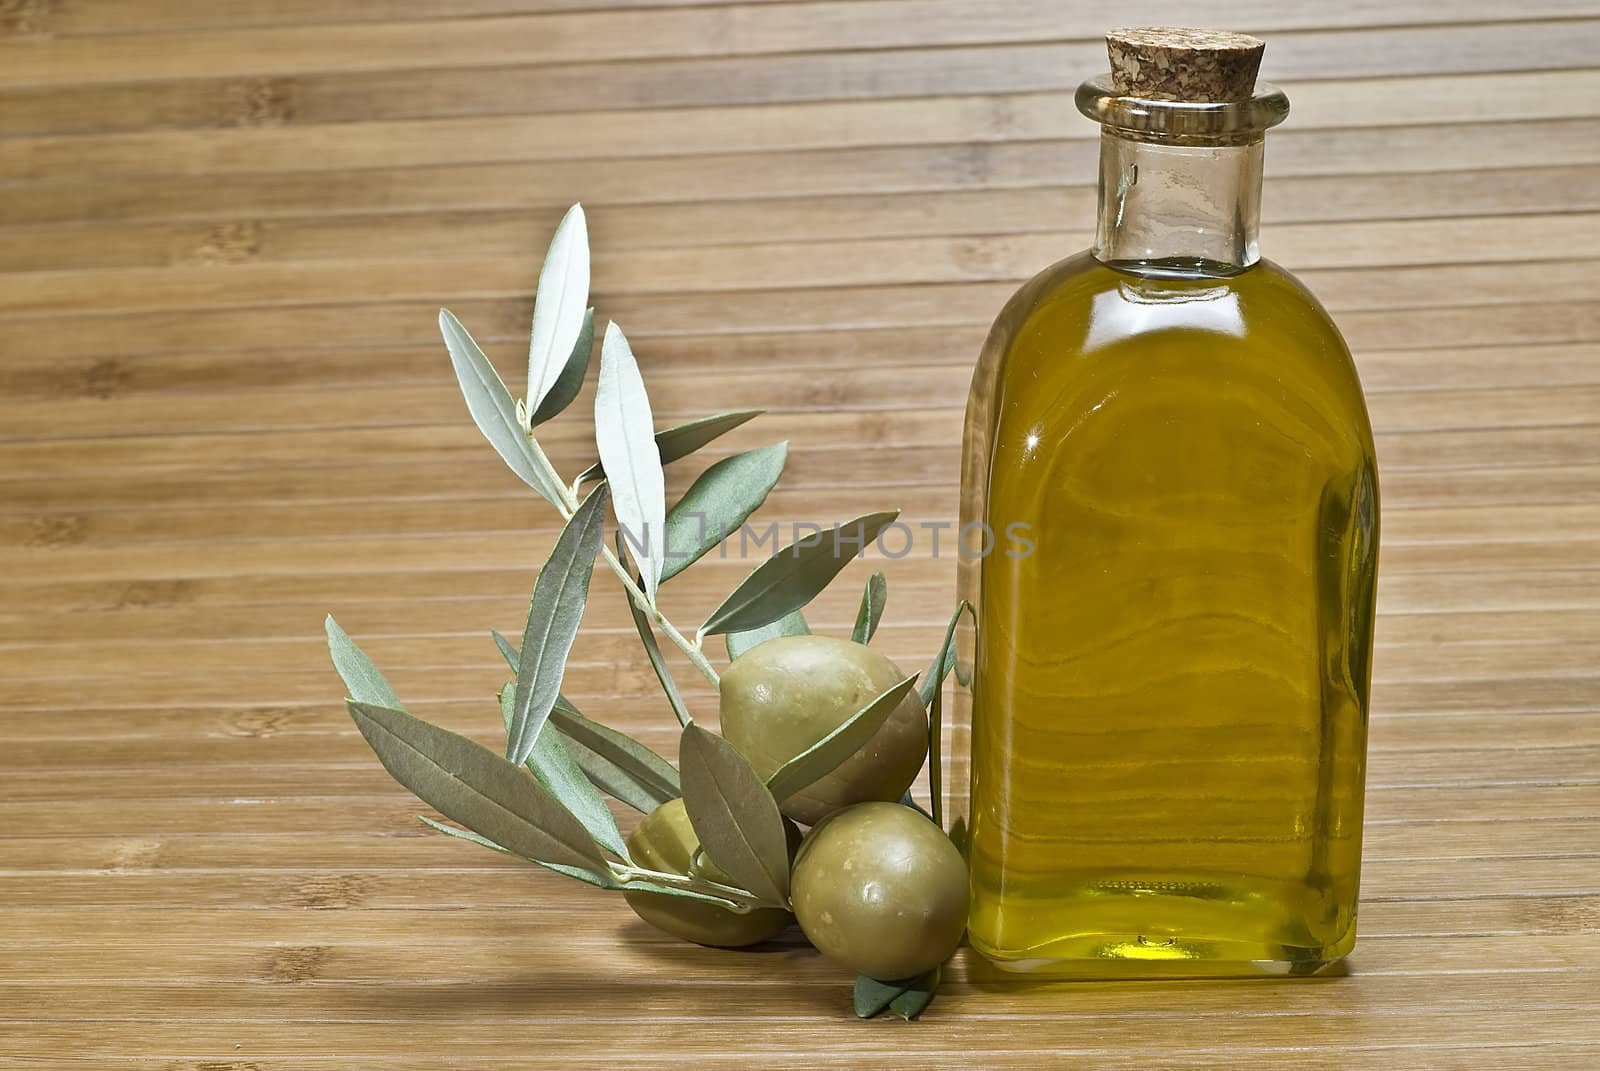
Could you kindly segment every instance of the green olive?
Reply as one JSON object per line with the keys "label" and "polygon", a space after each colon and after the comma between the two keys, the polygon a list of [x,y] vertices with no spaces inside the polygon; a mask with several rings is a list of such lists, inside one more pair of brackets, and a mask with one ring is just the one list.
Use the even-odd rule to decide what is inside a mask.
{"label": "green olive", "polygon": [[884,981],[911,978],[945,962],[956,949],[967,923],[968,879],[963,858],[948,837],[922,814],[898,803],[861,803],[831,816],[808,834],[795,860],[791,883],[791,900],[800,926],[811,943],[827,957],[857,973]]}
{"label": "green olive", "polygon": [[[720,710],[722,733],[763,778],[814,744],[906,676],[888,658],[860,644],[825,636],[801,635],[769,639],[741,655],[720,679]],[[830,773],[779,803],[784,814],[809,826],[841,808],[861,802],[898,800],[918,775],[927,753],[927,718],[914,688],[898,705],[875,735],[856,753]]]}
{"label": "green olive", "polygon": [[[741,947],[769,939],[788,927],[794,916],[780,909],[758,909],[742,915],[716,905],[666,894],[626,889],[623,897],[640,918],[668,934],[696,943],[718,947]],[[699,843],[690,823],[682,799],[673,799],[655,808],[626,840],[629,853],[637,866],[674,874],[695,874],[723,884],[737,884],[703,857],[699,867],[692,865]],[[791,827],[791,844],[799,832]]]}

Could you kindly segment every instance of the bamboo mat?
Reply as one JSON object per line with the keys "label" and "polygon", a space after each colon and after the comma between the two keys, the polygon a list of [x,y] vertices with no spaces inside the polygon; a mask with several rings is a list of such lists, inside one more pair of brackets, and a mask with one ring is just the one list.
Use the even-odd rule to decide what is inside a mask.
{"label": "bamboo mat", "polygon": [[[1600,10],[1593,0],[1144,3],[1118,9],[1031,1],[362,0],[9,0],[0,14],[0,1065],[183,1069],[605,1067],[1582,1068],[1600,1060],[1600,275]],[[427,833],[348,722],[320,634],[329,609],[375,656],[414,711],[492,742],[503,670],[486,630],[515,631],[556,524],[477,438],[435,330],[435,307],[449,304],[508,374],[520,365],[539,255],[565,205],[581,198],[592,222],[598,311],[629,331],[663,424],[748,405],[772,411],[706,453],[790,440],[790,474],[761,517],[821,521],[897,505],[914,524],[953,517],[966,377],[988,321],[1018,281],[1089,241],[1096,132],[1070,105],[1077,80],[1106,66],[1097,34],[1114,22],[1221,25],[1268,37],[1264,77],[1286,86],[1296,111],[1269,140],[1263,247],[1317,290],[1355,348],[1377,432],[1385,512],[1361,938],[1348,976],[1317,981],[994,988],[957,976],[920,1024],[852,1019],[847,978],[791,937],[759,952],[723,953],[671,942],[602,894]],[[600,577],[564,689],[587,709],[671,753],[675,724],[641,657],[619,592]],[[953,602],[953,562],[921,552],[892,563],[883,648],[910,668],[926,663]],[[697,566],[672,586],[669,615],[695,622],[750,565],[732,558]],[[867,564],[856,563],[810,613],[820,631],[847,632]],[[587,462],[590,388],[547,439],[565,472]],[[715,699],[683,668],[688,703],[709,715]]]}

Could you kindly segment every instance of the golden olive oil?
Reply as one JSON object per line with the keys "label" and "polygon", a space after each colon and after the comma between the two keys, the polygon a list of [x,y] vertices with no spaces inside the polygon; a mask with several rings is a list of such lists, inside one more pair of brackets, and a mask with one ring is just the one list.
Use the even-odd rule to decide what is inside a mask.
{"label": "golden olive oil", "polygon": [[974,391],[968,446],[987,462],[975,515],[997,531],[1026,524],[1032,553],[989,555],[981,560],[971,754],[970,849],[973,946],[1004,965],[1070,960],[1091,974],[1111,967],[1220,974],[1270,964],[1315,966],[1347,952],[1355,935],[1378,507],[1373,447],[1361,390],[1345,345],[1319,305],[1291,276],[1265,261],[1226,277],[1114,269],[1084,253],[1043,272],[1012,299],[993,330]]}
{"label": "golden olive oil", "polygon": [[965,814],[973,947],[1003,967],[1096,975],[1311,973],[1348,952],[1355,941],[1378,532],[1378,491],[1371,430],[1351,355],[1323,309],[1293,277],[1258,255],[1263,133],[1289,113],[1283,92],[1254,82],[1263,42],[1238,34],[1156,28],[1108,34],[1113,73],[1083,83],[1076,103],[1102,130],[1095,248],[1045,270],[1013,296],[994,325],[974,378],[964,445],[963,532],[978,524],[1010,537],[1005,549],[962,563],[962,590],[975,609],[969,734],[970,791]]}

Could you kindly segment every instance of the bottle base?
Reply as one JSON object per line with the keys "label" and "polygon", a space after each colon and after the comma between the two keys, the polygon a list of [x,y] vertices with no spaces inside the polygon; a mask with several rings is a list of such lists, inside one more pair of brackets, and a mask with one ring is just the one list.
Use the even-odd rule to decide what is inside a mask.
{"label": "bottle base", "polygon": [[1296,882],[1222,880],[1219,875],[1168,874],[1099,874],[1056,888],[1053,896],[1034,899],[980,897],[968,938],[971,945],[998,973],[1093,979],[1309,976],[1330,973],[1351,950],[1355,939],[1353,889],[1339,896]]}
{"label": "bottle base", "polygon": [[1161,957],[1121,954],[1121,948],[1143,948],[1135,941],[1108,942],[1101,955],[1012,957],[973,944],[978,956],[969,962],[969,972],[975,981],[1093,981],[1313,977],[1334,977],[1349,973],[1345,953],[1321,953],[1317,950],[1287,950],[1284,958],[1256,959],[1196,958],[1188,955]]}

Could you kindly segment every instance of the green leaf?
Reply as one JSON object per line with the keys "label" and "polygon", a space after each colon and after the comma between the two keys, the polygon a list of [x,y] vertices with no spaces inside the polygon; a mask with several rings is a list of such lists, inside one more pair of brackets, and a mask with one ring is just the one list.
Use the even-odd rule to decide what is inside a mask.
{"label": "green leaf", "polygon": [[781,476],[787,456],[787,442],[751,450],[721,460],[702,473],[666,516],[664,563],[661,578],[663,582],[678,574],[739,528],[764,501]]}
{"label": "green leaf", "polygon": [[861,974],[856,980],[854,988],[854,1011],[858,1018],[869,1019],[885,1011],[896,997],[905,991],[902,984],[883,982]]}
{"label": "green leaf", "polygon": [[831,732],[777,769],[767,780],[766,786],[775,799],[782,801],[829,773],[862,748],[881,727],[916,682],[916,674],[899,682],[874,699]]}
{"label": "green leaf", "polygon": [[496,630],[491,630],[491,634],[497,646],[514,674],[520,665],[520,654],[514,645]]}
{"label": "green leaf", "polygon": [[565,215],[553,237],[542,265],[537,288],[530,342],[526,409],[536,412],[561,379],[578,342],[584,323],[590,283],[590,256],[585,217],[581,204],[574,204]]}
{"label": "green leaf", "polygon": [[726,740],[693,724],[684,729],[680,745],[680,763],[686,809],[690,823],[708,858],[737,883],[763,899],[776,903],[786,902],[789,888],[789,862],[786,831],[775,799],[745,759]]}
{"label": "green leaf", "polygon": [[944,639],[923,679],[920,694],[924,708],[931,704],[934,693],[941,689],[945,680],[957,663],[956,640],[956,631],[962,614],[970,611],[970,605],[963,600],[956,609],[948,625]]}
{"label": "green leaf", "polygon": [[[610,809],[569,752],[561,734],[548,728],[539,733],[526,764],[537,780],[570,812],[577,818],[595,841],[620,859],[632,862]],[[500,705],[503,719],[509,731],[514,711],[515,682],[508,682],[500,692]]]}
{"label": "green leaf", "polygon": [[942,768],[942,701],[944,680],[956,664],[956,631],[962,614],[970,611],[969,603],[962,601],[956,609],[948,625],[944,639],[921,685],[920,696],[922,702],[929,712],[929,746],[928,773],[930,789],[931,810],[930,819],[943,829]]}
{"label": "green leaf", "polygon": [[557,380],[529,417],[530,429],[553,418],[566,409],[581,391],[593,350],[594,334],[594,309],[590,308],[585,311],[577,341]]}
{"label": "green leaf", "polygon": [[503,854],[512,855],[509,850],[487,838],[474,832],[441,823],[426,816],[418,815],[418,820],[430,828],[447,835]]}
{"label": "green leaf", "polygon": [[[720,413],[671,427],[656,433],[654,437],[662,466],[691,454],[722,435],[761,414],[764,410],[742,410]],[[583,482],[606,477],[602,462],[596,461],[580,474],[579,481]]]}
{"label": "green leaf", "polygon": [[347,705],[358,727],[391,775],[440,813],[518,855],[543,863],[562,864],[599,874],[609,869],[597,845],[578,820],[542,787],[517,766],[471,740],[400,711],[350,699]]}
{"label": "green leaf", "polygon": [[552,505],[560,505],[562,496],[537,460],[511,395],[483,352],[455,317],[448,310],[440,309],[439,323],[461,389],[471,414],[479,429],[512,471]]}
{"label": "green leaf", "polygon": [[563,701],[558,701],[549,720],[565,737],[574,760],[597,788],[646,815],[662,803],[682,796],[679,772],[646,746],[623,733],[587,718]]}
{"label": "green leaf", "polygon": [[745,631],[730,632],[724,638],[730,660],[736,659],[747,651],[765,641],[779,636],[810,635],[810,630],[801,611],[796,610],[775,621],[756,629]]}
{"label": "green leaf", "polygon": [[890,1002],[890,1009],[907,1022],[916,1018],[931,1004],[940,982],[941,969],[936,967],[924,975],[905,984],[905,989]]}
{"label": "green leaf", "polygon": [[887,582],[883,571],[876,571],[869,579],[865,587],[852,634],[853,641],[863,645],[868,645],[875,634],[886,605],[887,593]]}
{"label": "green leaf", "polygon": [[608,324],[602,345],[600,374],[595,404],[595,441],[611,487],[616,517],[642,573],[644,589],[652,605],[662,573],[664,557],[665,496],[661,456],[653,438],[653,416],[640,372],[626,339],[615,322]]}
{"label": "green leaf", "polygon": [[898,516],[898,510],[865,515],[795,542],[775,553],[748,575],[711,615],[701,630],[707,634],[756,629],[806,605]]}
{"label": "green leaf", "polygon": [[[569,753],[591,782],[601,791],[645,814],[671,799],[682,796],[678,771],[650,749],[627,735],[586,717],[563,695],[558,696],[548,720],[566,739]],[[514,671],[520,657],[515,648],[495,631],[494,638]]]}
{"label": "green leaf", "polygon": [[568,656],[584,610],[594,562],[602,544],[606,490],[600,487],[574,511],[535,582],[518,665],[515,715],[509,731],[506,757],[517,765],[525,762],[557,696]]}
{"label": "green leaf", "polygon": [[650,623],[644,612],[630,598],[628,602],[636,628],[656,676],[680,725],[685,726],[691,724],[693,720],[676,685],[675,680],[663,656]]}
{"label": "green leaf", "polygon": [[388,682],[368,657],[329,614],[325,621],[325,629],[332,661],[347,689],[349,697],[361,701],[397,709],[401,709],[401,704]]}
{"label": "green leaf", "polygon": [[[581,868],[530,860],[557,872],[603,889],[616,890],[622,887],[608,872],[600,873]],[[474,832],[443,824],[428,817],[419,815],[419,821],[438,832],[503,854],[512,855],[506,848]]]}
{"label": "green leaf", "polygon": [[498,696],[499,706],[505,731],[509,735],[514,718],[514,705],[515,679],[502,686]]}
{"label": "green leaf", "polygon": [[[649,618],[630,596],[627,601],[637,631],[656,676],[681,726],[686,726],[691,723],[692,719],[677,687],[672,673],[663,656]],[[622,549],[622,537],[620,532],[617,537],[619,557]]]}
{"label": "green leaf", "polygon": [[934,969],[913,979],[886,982],[858,975],[854,991],[854,1009],[857,1016],[864,1019],[871,1018],[891,1008],[903,1018],[910,1020],[920,1014],[930,1003],[940,981],[941,968]]}
{"label": "green leaf", "polygon": [[932,821],[932,815],[919,804],[914,798],[908,788],[899,801],[902,806],[908,807]]}

